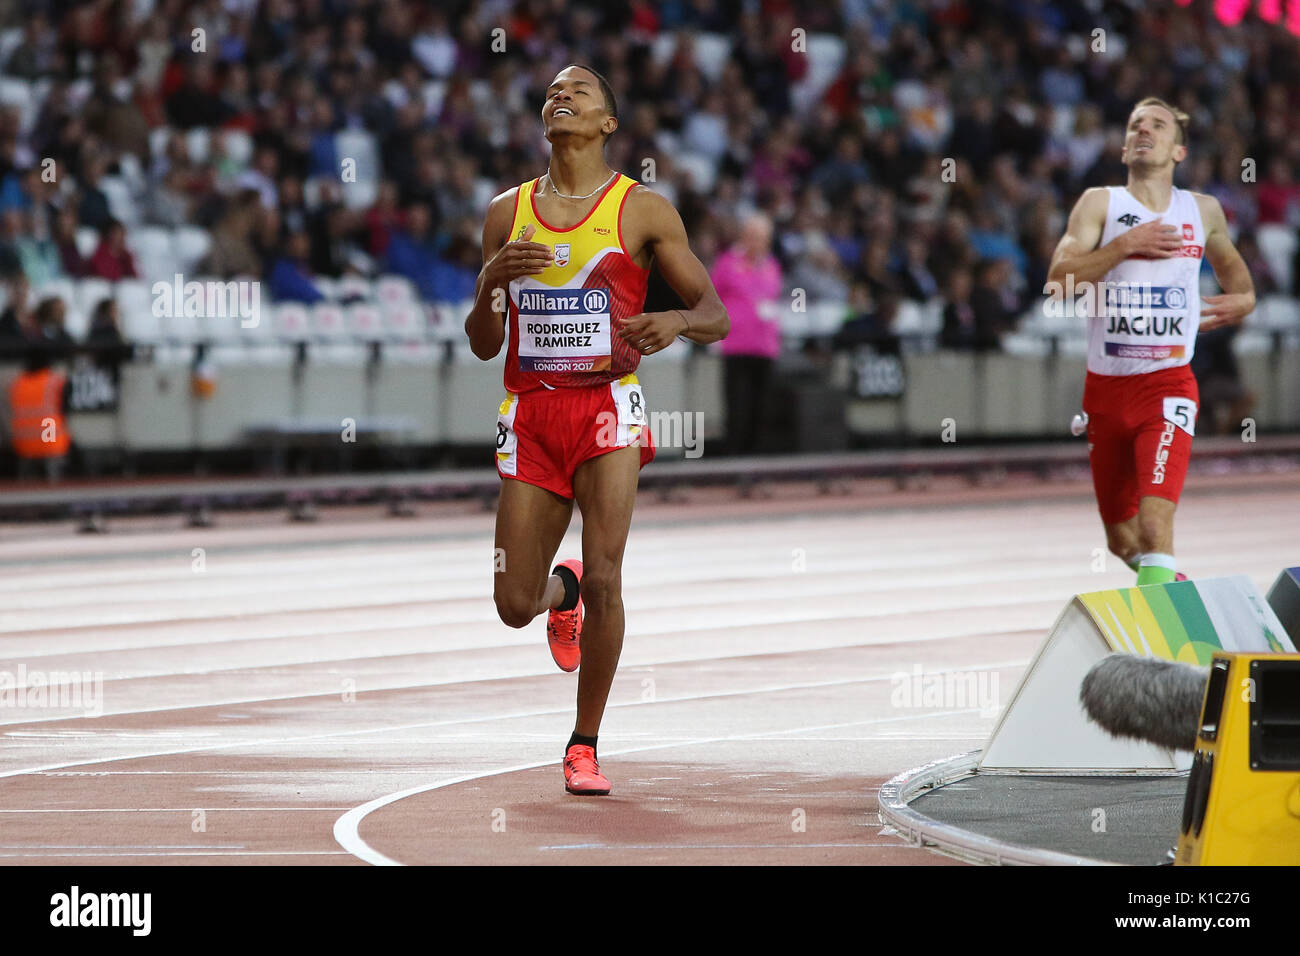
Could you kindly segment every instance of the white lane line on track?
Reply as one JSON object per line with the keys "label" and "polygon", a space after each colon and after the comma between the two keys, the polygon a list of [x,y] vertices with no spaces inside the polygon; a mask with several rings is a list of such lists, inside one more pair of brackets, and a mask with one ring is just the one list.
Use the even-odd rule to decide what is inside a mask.
{"label": "white lane line on track", "polygon": [[[0,708],[0,734],[17,737],[26,735],[21,731],[4,731],[3,727],[20,727],[36,724],[91,719],[102,720],[109,718],[174,711],[188,711],[216,707],[235,707],[243,705],[339,697],[337,689],[317,693],[224,699],[179,705],[123,710],[107,710],[92,719],[82,713],[67,713],[9,721],[3,718],[15,708]],[[628,653],[622,665],[625,671],[637,668],[649,668],[722,661],[739,661],[791,652],[765,647],[746,653],[723,647],[723,654],[643,660],[637,660],[635,652]],[[367,688],[357,692],[373,694],[409,691],[509,680],[513,681],[553,676],[553,667],[540,670],[475,677]],[[806,645],[799,649],[805,653],[818,653],[904,643],[889,634],[878,640],[852,639],[851,643],[829,643],[817,646]],[[999,632],[979,631],[963,633],[948,633],[910,640],[905,643],[1013,636],[1036,630],[1031,628]],[[408,653],[362,658],[358,660],[382,660],[388,656],[397,657],[414,656]],[[147,677],[108,678],[105,683],[115,680],[129,681],[155,679]],[[1005,664],[989,666],[1026,666],[1028,659]],[[317,667],[340,659],[327,658],[312,663]],[[524,645],[506,645],[507,649],[536,646],[534,641]],[[232,671],[200,671],[195,673],[232,673],[243,668],[237,668]],[[926,672],[940,674],[950,669]],[[967,670],[986,669],[978,666]]]}
{"label": "white lane line on track", "polygon": [[668,851],[734,849],[775,849],[895,847],[901,849],[914,849],[907,844],[897,841],[886,843],[862,843],[852,842],[830,843],[736,844],[646,844],[642,845],[624,844],[582,844],[538,846],[539,851],[628,850]]}
{"label": "white lane line on track", "polygon": [[[255,738],[250,740],[190,747],[64,762],[0,772],[0,778],[60,770],[64,768],[226,749],[329,739],[379,733],[388,733],[499,720],[521,719],[571,713],[572,707],[484,715],[435,721],[286,737]],[[653,706],[713,699],[878,682],[892,680],[892,675],[877,675],[868,677],[845,678],[828,681],[805,682],[660,698],[653,701],[635,700],[608,704],[607,709],[628,707]],[[1026,660],[1019,660],[959,669],[965,671],[994,670],[1028,664]],[[961,711],[946,711],[922,716],[938,716],[944,713],[961,713]],[[932,671],[936,674],[946,673],[950,669]],[[165,773],[169,771],[147,771],[144,773]]]}
{"label": "white lane line on track", "polygon": [[[551,759],[464,775],[452,779],[410,788],[380,797],[352,809],[336,820],[333,830],[336,841],[350,853],[374,865],[399,866],[403,864],[386,856],[373,848],[359,836],[360,822],[373,811],[411,796],[474,780],[553,765],[558,761]],[[679,741],[638,746],[606,752],[605,756],[616,756],[684,746],[696,746],[763,738],[769,734],[789,734],[851,726],[868,725],[926,719],[939,714],[921,715],[911,714],[897,717],[877,718],[861,721],[790,728],[774,731],[701,738],[685,744]],[[949,711],[943,715],[978,713],[977,708]]]}
{"label": "white lane line on track", "polygon": [[283,812],[287,811],[300,812],[322,812],[346,810],[347,806],[321,807],[241,807],[219,807],[151,808],[86,808],[78,809],[60,808],[0,809],[0,814],[24,814],[47,813],[69,814],[90,813],[142,813],[159,812],[192,814],[195,809],[201,809],[207,812],[217,813],[236,812]]}
{"label": "white lane line on track", "polygon": [[[195,851],[178,851],[158,852],[144,851],[119,853],[100,851],[82,853],[78,852],[67,852],[63,853],[51,852],[43,854],[43,858],[112,858],[167,857],[175,858],[186,857],[230,857],[287,856],[349,856],[344,850],[310,851],[282,850],[253,851],[249,850],[227,851]],[[20,859],[29,858],[30,854],[22,853],[0,853],[0,858],[13,858]]]}

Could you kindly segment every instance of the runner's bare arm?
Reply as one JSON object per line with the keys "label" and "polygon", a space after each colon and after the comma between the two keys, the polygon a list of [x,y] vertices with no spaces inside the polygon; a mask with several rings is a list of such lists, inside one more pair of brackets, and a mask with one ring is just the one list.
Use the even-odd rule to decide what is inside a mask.
{"label": "runner's bare arm", "polygon": [[716,342],[725,337],[730,327],[728,314],[715,289],[706,269],[692,251],[680,215],[670,202],[648,189],[635,187],[628,197],[627,216],[634,222],[645,247],[649,248],[664,279],[682,299],[687,308],[668,312],[646,313],[632,317],[625,322],[619,335],[641,351],[650,352],[659,351],[679,335],[699,344]]}
{"label": "runner's bare arm", "polygon": [[1108,203],[1108,192],[1105,188],[1095,187],[1085,191],[1072,210],[1065,234],[1056,247],[1048,274],[1048,286],[1044,291],[1055,299],[1062,296],[1069,276],[1076,287],[1099,281],[1114,267],[1130,256],[1169,258],[1181,248],[1181,239],[1179,231],[1157,220],[1150,221],[1121,234],[1104,246],[1098,247],[1104,229]]}
{"label": "runner's bare arm", "polygon": [[1255,307],[1255,291],[1249,268],[1229,238],[1226,219],[1220,203],[1215,197],[1197,194],[1196,200],[1200,209],[1206,235],[1205,255],[1224,294],[1203,297],[1200,326],[1203,331],[1223,326],[1240,324]]}
{"label": "runner's bare arm", "polygon": [[474,305],[464,325],[475,356],[487,362],[499,353],[505,338],[505,322],[508,309],[508,284],[522,275],[539,274],[550,264],[552,254],[549,246],[528,241],[534,232],[530,224],[517,240],[510,241],[508,233],[514,218],[515,194],[514,188],[495,197],[489,207],[484,227],[482,244],[484,265],[478,277]]}

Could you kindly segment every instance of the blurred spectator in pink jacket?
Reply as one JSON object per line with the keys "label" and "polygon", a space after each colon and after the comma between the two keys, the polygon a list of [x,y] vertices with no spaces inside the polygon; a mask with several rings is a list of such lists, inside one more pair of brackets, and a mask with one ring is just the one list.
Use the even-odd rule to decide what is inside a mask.
{"label": "blurred spectator in pink jacket", "polygon": [[731,318],[731,332],[722,342],[727,413],[728,449],[733,455],[758,451],[774,361],[780,352],[780,328],[776,321],[763,315],[782,293],[781,267],[771,252],[773,229],[771,221],[763,214],[754,214],[743,222],[738,242],[719,256],[712,270],[713,283]]}

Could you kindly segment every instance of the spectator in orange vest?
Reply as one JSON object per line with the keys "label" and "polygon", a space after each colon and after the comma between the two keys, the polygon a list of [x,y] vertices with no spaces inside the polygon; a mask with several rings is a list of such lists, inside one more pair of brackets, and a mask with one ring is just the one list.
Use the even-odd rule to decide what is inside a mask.
{"label": "spectator in orange vest", "polygon": [[9,386],[10,434],[14,450],[19,460],[19,476],[24,477],[30,475],[36,462],[42,462],[48,479],[53,482],[61,475],[71,444],[64,414],[67,386],[66,376],[50,368],[51,351],[49,345],[34,345],[29,352],[25,369]]}

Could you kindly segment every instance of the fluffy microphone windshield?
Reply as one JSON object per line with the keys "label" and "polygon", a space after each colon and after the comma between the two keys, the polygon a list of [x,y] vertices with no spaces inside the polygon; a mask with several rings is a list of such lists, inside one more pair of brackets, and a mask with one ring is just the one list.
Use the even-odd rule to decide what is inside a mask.
{"label": "fluffy microphone windshield", "polygon": [[1113,736],[1133,738],[1176,750],[1194,750],[1209,669],[1166,660],[1115,653],[1101,660],[1088,673],[1082,682],[1080,698],[1089,717]]}

